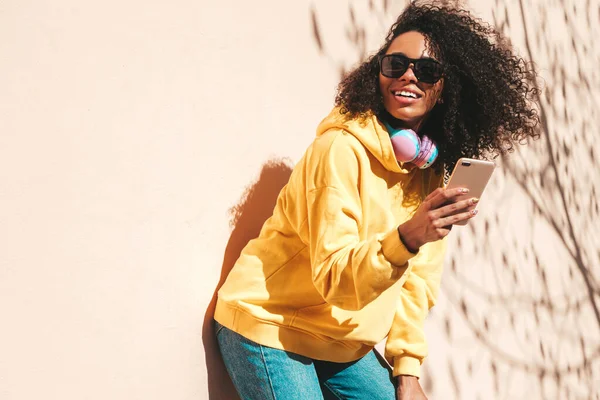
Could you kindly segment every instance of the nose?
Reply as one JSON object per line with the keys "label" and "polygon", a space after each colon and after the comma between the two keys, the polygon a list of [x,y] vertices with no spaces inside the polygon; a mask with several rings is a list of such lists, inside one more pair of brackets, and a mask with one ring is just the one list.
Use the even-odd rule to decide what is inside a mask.
{"label": "nose", "polygon": [[399,78],[398,79],[416,83],[418,80],[415,75],[414,72],[414,63],[410,63],[407,69],[403,75]]}

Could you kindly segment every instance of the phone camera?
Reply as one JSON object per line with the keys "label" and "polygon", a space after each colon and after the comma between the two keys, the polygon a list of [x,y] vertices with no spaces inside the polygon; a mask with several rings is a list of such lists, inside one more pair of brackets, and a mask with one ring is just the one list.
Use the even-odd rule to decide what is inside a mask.
{"label": "phone camera", "polygon": [[461,162],[462,167],[463,166],[466,166],[467,167],[471,165],[471,163],[466,161],[465,161]]}

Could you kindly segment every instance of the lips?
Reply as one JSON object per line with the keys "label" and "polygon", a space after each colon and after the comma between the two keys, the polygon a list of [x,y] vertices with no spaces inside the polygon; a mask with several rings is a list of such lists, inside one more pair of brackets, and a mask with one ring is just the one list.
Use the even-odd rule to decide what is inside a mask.
{"label": "lips", "polygon": [[423,96],[419,91],[409,88],[405,87],[403,88],[390,90],[395,97],[400,97],[410,99],[418,99],[422,97]]}
{"label": "lips", "polygon": [[422,95],[410,90],[403,89],[401,90],[396,90],[392,91],[393,98],[399,106],[408,106],[413,104],[419,101],[422,97]]}
{"label": "lips", "polygon": [[398,105],[402,107],[411,105],[419,101],[423,96],[422,92],[418,90],[408,86],[392,88],[390,90],[391,94]]}

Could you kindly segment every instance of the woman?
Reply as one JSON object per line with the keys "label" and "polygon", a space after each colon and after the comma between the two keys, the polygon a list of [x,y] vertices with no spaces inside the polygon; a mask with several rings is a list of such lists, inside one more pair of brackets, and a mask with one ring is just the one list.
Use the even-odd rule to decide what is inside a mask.
{"label": "woman", "polygon": [[[242,399],[426,399],[418,380],[427,349],[422,326],[430,308],[434,305],[440,282],[446,237],[455,223],[475,217],[477,199],[457,200],[465,189],[443,189],[443,179],[461,156],[480,157],[504,153],[519,141],[535,135],[538,117],[530,102],[534,90],[527,80],[534,76],[521,58],[514,56],[491,28],[472,18],[467,12],[451,8],[411,4],[397,20],[380,50],[341,81],[334,111],[319,125],[316,138],[294,170],[279,197],[272,217],[266,222],[258,238],[247,245],[219,293],[215,316],[217,337],[225,364]],[[397,161],[390,134],[398,129],[412,129],[425,141],[425,133],[436,145],[439,155],[432,167],[420,169],[413,163]],[[372,347],[387,336],[385,355],[392,370],[374,352]]]}

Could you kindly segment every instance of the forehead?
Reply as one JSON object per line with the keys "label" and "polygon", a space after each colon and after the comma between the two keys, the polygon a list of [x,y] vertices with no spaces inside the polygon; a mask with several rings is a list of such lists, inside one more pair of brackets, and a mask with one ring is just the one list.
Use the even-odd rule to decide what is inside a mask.
{"label": "forehead", "polygon": [[386,54],[397,53],[402,53],[407,57],[416,59],[420,58],[429,57],[434,58],[434,56],[428,47],[426,37],[417,31],[410,31],[402,34],[395,38],[386,52]]}

